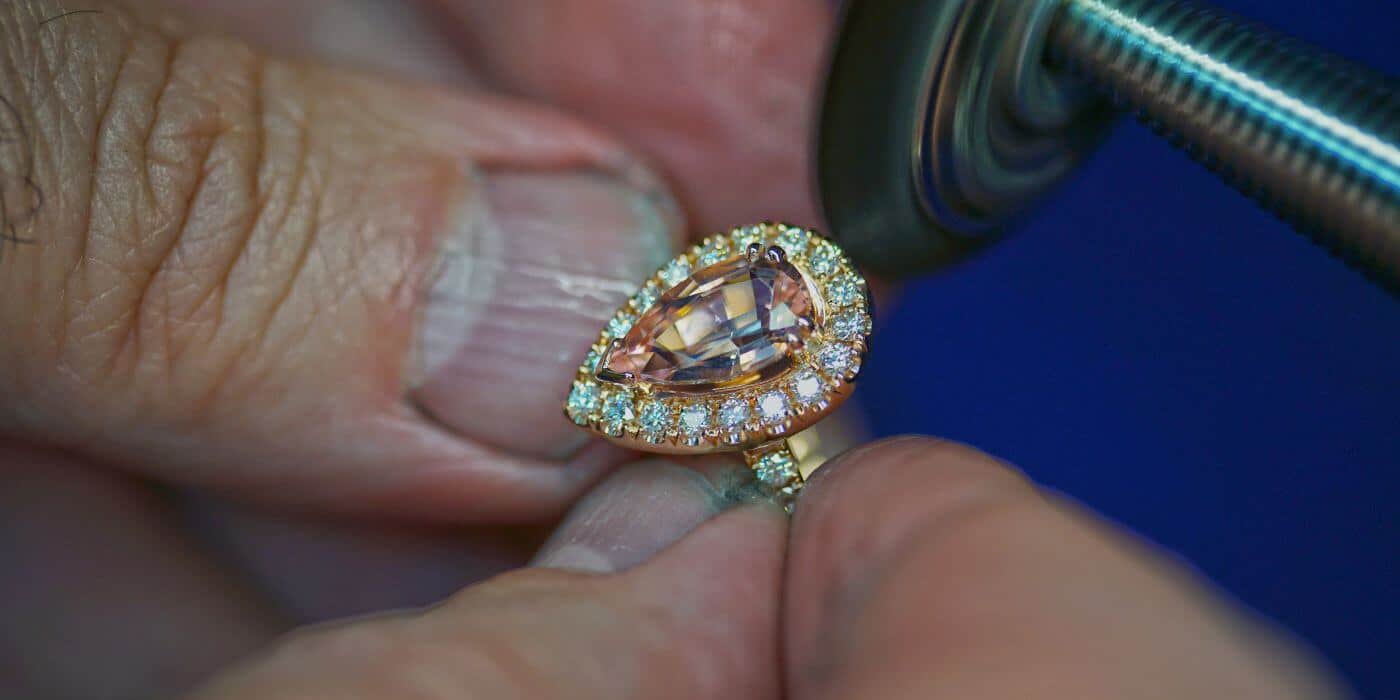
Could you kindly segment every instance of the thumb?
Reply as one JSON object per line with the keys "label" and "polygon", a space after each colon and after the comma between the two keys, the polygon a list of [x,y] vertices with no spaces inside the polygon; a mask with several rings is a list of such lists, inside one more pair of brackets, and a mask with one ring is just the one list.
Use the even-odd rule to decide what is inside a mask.
{"label": "thumb", "polygon": [[1025,698],[1065,699],[1228,698],[1234,700],[1345,697],[1326,670],[1291,638],[1221,599],[1191,573],[1063,499],[1040,490],[1004,464],[968,448],[924,438],[906,437],[867,445],[824,464],[807,486],[794,520],[786,574],[785,627],[789,687],[795,698]]}
{"label": "thumb", "polygon": [[397,510],[450,518],[524,518],[553,513],[595,477],[604,459],[568,459],[583,440],[558,414],[558,398],[603,321],[666,256],[679,236],[679,220],[664,188],[609,138],[544,108],[478,93],[463,95],[419,85],[396,84],[260,54],[236,42],[192,32],[177,20],[136,3],[99,2],[83,13],[66,13],[56,0],[25,0],[0,6],[4,68],[0,73],[0,126],[11,136],[0,150],[5,239],[0,260],[0,436],[57,446],[161,476],[323,507]]}
{"label": "thumb", "polygon": [[432,610],[351,623],[296,635],[264,656],[217,679],[197,697],[207,700],[267,699],[312,697],[449,699],[485,697],[577,698],[760,698],[777,696],[779,669],[776,626],[786,518],[779,506],[756,499],[751,474],[745,486],[738,475],[742,467],[708,480],[695,471],[663,463],[647,463],[617,472],[578,505],[536,564],[574,570],[539,568],[508,574],[466,590]]}

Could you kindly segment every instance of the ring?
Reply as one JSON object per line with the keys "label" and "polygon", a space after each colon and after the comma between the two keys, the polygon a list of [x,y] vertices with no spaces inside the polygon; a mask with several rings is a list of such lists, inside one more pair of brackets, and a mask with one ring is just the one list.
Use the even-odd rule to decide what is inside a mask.
{"label": "ring", "polygon": [[758,480],[778,494],[789,510],[804,481],[788,439],[826,417],[850,395],[866,354],[872,323],[868,284],[837,245],[808,228],[765,222],[710,237],[664,265],[611,317],[579,369],[563,408],[567,417],[579,426],[624,447],[645,452],[692,455],[741,451]]}

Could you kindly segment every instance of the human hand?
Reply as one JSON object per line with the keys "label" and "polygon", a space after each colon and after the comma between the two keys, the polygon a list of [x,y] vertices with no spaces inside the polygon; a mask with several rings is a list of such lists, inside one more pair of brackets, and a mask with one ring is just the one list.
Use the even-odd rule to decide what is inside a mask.
{"label": "human hand", "polygon": [[[464,93],[273,58],[201,31],[205,13],[180,24],[144,3],[97,2],[79,14],[39,0],[13,5],[4,27],[12,54],[0,92],[9,102],[6,207],[10,236],[0,278],[1,433],[99,458],[157,478],[306,507],[473,521],[536,520],[558,512],[618,456],[577,452],[584,436],[558,417],[559,394],[598,326],[679,243],[686,228],[663,182],[602,130],[562,115],[553,108],[478,90]],[[686,190],[692,221],[702,226],[759,211],[811,220],[800,176],[802,104],[764,103],[759,122],[736,95],[699,94],[690,86],[684,117],[657,118],[648,145]],[[552,13],[501,6],[491,26],[520,37],[549,37],[515,23],[561,24],[574,10],[561,2]],[[480,51],[479,65],[529,75],[537,53],[504,54],[512,46]],[[608,104],[595,109],[621,131],[641,108]],[[682,23],[693,16],[660,12],[654,19],[703,38]],[[683,58],[713,68],[703,44]],[[598,86],[606,76],[580,76],[568,86]],[[721,49],[732,65],[746,66],[742,52]],[[682,63],[659,48],[654,63]],[[770,80],[794,74],[780,60]],[[654,99],[650,110],[675,110],[667,100]],[[710,169],[729,166],[733,174],[718,179]]]}
{"label": "human hand", "polygon": [[[585,440],[558,412],[560,395],[598,327],[689,231],[651,159],[684,194],[690,223],[701,229],[767,215],[812,221],[805,193],[804,103],[821,49],[819,42],[780,46],[761,37],[806,25],[819,35],[832,10],[784,3],[591,6],[592,45],[574,36],[568,56],[598,58],[557,66],[560,84],[531,86],[537,53],[559,45],[559,34],[520,27],[575,12],[565,2],[546,6],[442,5],[465,21],[484,12],[500,30],[550,40],[523,54],[480,45],[472,62],[441,56],[395,63],[421,42],[382,23],[361,34],[306,23],[347,17],[351,3],[189,2],[177,21],[150,2],[25,0],[0,7],[0,134],[0,465],[5,575],[0,576],[0,654],[17,669],[0,677],[14,695],[129,697],[165,696],[297,625],[366,611],[428,602],[463,584],[526,562],[542,529],[627,455]],[[685,109],[620,100],[640,84],[586,71],[620,46],[655,93],[686,74]],[[445,86],[329,68],[321,58],[393,67]],[[652,42],[613,43],[607,18],[648,22]],[[224,37],[237,34],[300,56],[282,60]],[[601,127],[563,114],[564,88]],[[619,132],[648,151],[639,157],[606,133]]]}
{"label": "human hand", "polygon": [[[660,182],[600,130],[521,101],[365,78],[276,59],[163,22],[141,4],[92,3],[102,15],[65,17],[57,1],[10,3],[0,18],[9,49],[0,91],[12,104],[3,167],[7,233],[28,243],[7,245],[0,272],[0,432],[10,444],[2,500],[12,562],[35,564],[4,580],[5,656],[25,663],[16,693],[62,697],[163,695],[283,631],[285,601],[335,597],[361,570],[321,572],[322,588],[296,592],[298,559],[275,567],[246,522],[202,518],[192,537],[183,520],[189,501],[164,499],[126,474],[283,507],[497,525],[550,518],[625,456],[580,443],[556,415],[559,392],[591,335],[637,280],[664,259],[684,229]],[[844,520],[805,503],[790,534],[771,508],[756,504],[733,472],[714,465],[705,479],[673,467],[628,468],[597,488],[530,570],[497,579],[430,611],[305,634],[206,691],[214,695],[426,692],[491,693],[774,695],[783,684],[798,697],[873,682],[860,672],[874,650],[857,611],[833,623],[796,613],[806,595],[856,595],[818,575],[788,582],[782,554],[790,536],[792,568]],[[701,229],[770,216],[809,221],[801,120],[820,43],[767,38],[818,35],[831,10],[822,3],[707,4],[692,10],[621,2],[586,8],[597,32],[544,20],[569,16],[569,4],[443,2],[444,10],[500,30],[473,36],[482,70],[467,82],[510,83],[512,91],[561,103],[627,136],[665,169]],[[627,70],[655,77],[641,89],[583,59],[561,65],[551,48],[567,39],[582,54],[640,36],[697,49],[670,63],[632,56]],[[1273,657],[1244,642],[1210,681],[1260,681]],[[642,566],[617,574],[563,573],[550,567],[628,568],[718,510],[726,513]],[[884,563],[855,557],[816,573],[834,580]],[[844,649],[828,655],[799,619],[820,632],[849,630]],[[660,23],[607,33],[626,12],[649,8]],[[1184,605],[1207,631],[1222,628],[1217,615]],[[813,483],[811,503],[845,470],[841,465]],[[1123,606],[1156,600],[1145,587],[1122,592]],[[948,653],[948,642],[919,637],[910,649]],[[722,55],[729,67],[772,66],[726,76],[709,59]],[[731,95],[696,86],[740,86]],[[202,546],[211,530],[223,551]],[[939,601],[908,600],[935,612]]]}
{"label": "human hand", "polygon": [[1323,698],[1338,692],[1301,652],[1275,631],[1224,604],[1185,571],[1067,502],[1037,489],[1012,470],[973,450],[923,438],[900,438],[858,449],[823,467],[808,485],[790,527],[777,507],[751,501],[722,512],[649,560],[627,571],[640,541],[650,551],[660,542],[647,534],[647,500],[692,488],[712,492],[693,472],[657,463],[612,477],[630,491],[583,501],[537,564],[586,564],[593,574],[531,568],[467,589],[439,607],[299,634],[242,669],[230,672],[196,697],[212,699],[330,697],[558,697],[581,698],[657,697],[930,698]]}

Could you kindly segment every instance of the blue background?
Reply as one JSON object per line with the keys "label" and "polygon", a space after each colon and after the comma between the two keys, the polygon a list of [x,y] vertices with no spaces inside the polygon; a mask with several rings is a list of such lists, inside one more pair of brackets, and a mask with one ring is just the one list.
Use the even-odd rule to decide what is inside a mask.
{"label": "blue background", "polygon": [[[1400,698],[1400,459],[1400,304],[1133,122],[1124,122],[1090,163],[1010,239],[970,263],[910,286],[901,301],[882,315],[860,394],[879,433],[925,432],[967,442],[1016,463],[1040,482],[1066,493],[1186,558],[1236,598],[1301,635],[1327,655],[1365,698]],[[1217,4],[1395,76],[1400,71],[1400,4],[1390,0],[1223,0]]]}

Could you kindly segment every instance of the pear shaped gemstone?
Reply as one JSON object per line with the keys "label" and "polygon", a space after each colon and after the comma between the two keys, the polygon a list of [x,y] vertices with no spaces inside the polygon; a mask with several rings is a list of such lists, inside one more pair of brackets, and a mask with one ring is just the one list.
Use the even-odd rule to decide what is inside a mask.
{"label": "pear shaped gemstone", "polygon": [[600,377],[623,377],[682,390],[699,390],[752,377],[769,376],[786,368],[815,326],[813,295],[801,273],[785,259],[780,249],[771,247],[765,254],[738,255],[698,270],[662,295],[634,324],[624,338],[614,344],[604,362]]}

